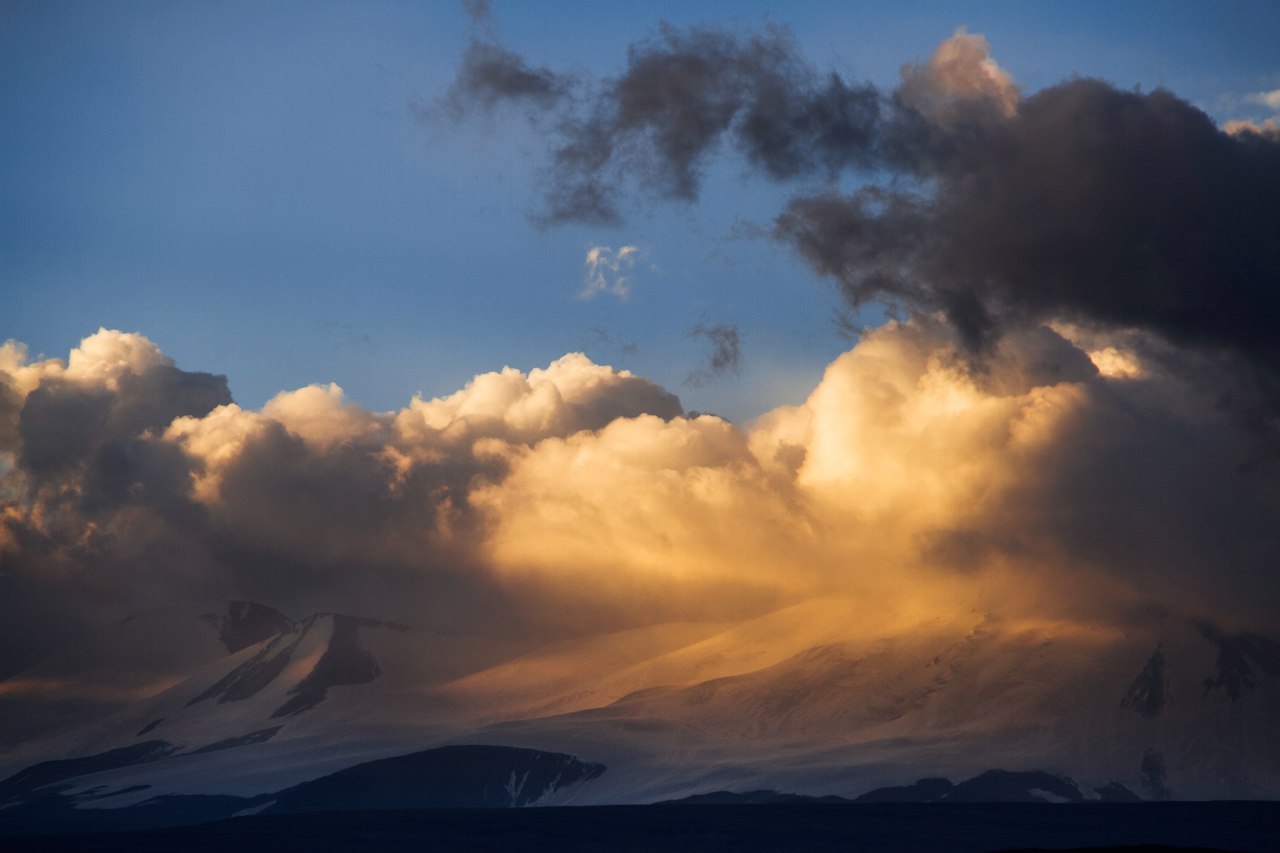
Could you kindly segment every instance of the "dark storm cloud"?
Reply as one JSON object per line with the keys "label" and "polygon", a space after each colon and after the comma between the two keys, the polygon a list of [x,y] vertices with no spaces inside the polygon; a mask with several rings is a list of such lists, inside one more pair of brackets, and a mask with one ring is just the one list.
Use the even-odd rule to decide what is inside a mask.
{"label": "dark storm cloud", "polygon": [[1002,323],[1062,317],[1154,330],[1176,344],[1234,351],[1271,372],[1280,367],[1280,341],[1271,322],[1280,308],[1280,146],[1257,134],[1228,135],[1217,129],[1205,114],[1168,92],[1122,92],[1098,80],[1079,80],[1044,90],[1022,101],[1016,116],[992,131],[984,145],[938,164],[936,191],[927,195],[896,194],[871,206],[864,196],[796,198],[779,219],[776,232],[856,300],[884,298],[945,310],[976,345]]}
{"label": "dark storm cloud", "polygon": [[1176,345],[1231,353],[1265,382],[1280,373],[1280,338],[1273,326],[1280,307],[1280,139],[1268,133],[1220,130],[1202,111],[1167,91],[1122,91],[1100,80],[1076,79],[1023,98],[1014,81],[989,58],[985,39],[958,32],[926,62],[904,67],[902,84],[887,93],[815,72],[781,28],[743,37],[719,29],[662,27],[655,37],[631,46],[625,72],[592,88],[586,98],[564,104],[558,140],[551,145],[547,221],[617,222],[628,186],[679,200],[696,199],[708,157],[730,141],[761,174],[776,180],[855,169],[866,183],[850,195],[832,190],[795,197],[776,219],[774,235],[833,280],[853,305],[880,299],[912,311],[944,311],[971,352],[984,352],[1007,327],[1057,318],[1155,331]]}
{"label": "dark storm cloud", "polygon": [[674,198],[693,199],[697,194],[703,160],[729,131],[751,160],[776,177],[788,177],[823,166],[835,168],[859,157],[858,149],[865,147],[877,115],[877,99],[870,89],[851,89],[835,76],[822,85],[798,56],[788,33],[777,28],[743,40],[717,30],[662,28],[656,39],[630,48],[627,72],[606,85],[587,123],[575,129],[570,144],[557,152],[558,164],[596,175],[610,169],[639,170],[656,181],[659,191]]}
{"label": "dark storm cloud", "polygon": [[548,108],[566,93],[567,82],[548,69],[531,67],[518,55],[490,42],[473,41],[466,50],[458,76],[449,94],[447,102],[451,110],[460,113],[474,105],[489,109],[504,101],[529,103]]}
{"label": "dark storm cloud", "polygon": [[[617,222],[619,186],[633,179],[660,196],[688,200],[696,199],[706,159],[728,135],[752,164],[778,180],[816,172],[833,173],[850,165],[866,165],[881,101],[871,87],[849,85],[836,76],[818,76],[802,61],[789,34],[778,27],[745,39],[711,28],[678,29],[664,25],[655,38],[631,47],[625,74],[592,87],[583,99],[565,99],[559,119],[560,141],[552,155],[547,221]],[[472,44],[452,90],[461,112],[467,95],[475,105],[486,109],[499,100],[521,100],[534,95],[548,99],[562,91],[560,78],[545,70],[531,71],[518,56],[500,47]],[[501,58],[483,75],[477,74],[477,49]]]}

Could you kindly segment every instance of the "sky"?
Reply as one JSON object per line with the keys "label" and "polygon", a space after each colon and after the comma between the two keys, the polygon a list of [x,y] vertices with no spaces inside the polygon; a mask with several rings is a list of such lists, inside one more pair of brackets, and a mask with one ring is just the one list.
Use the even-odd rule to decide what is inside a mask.
{"label": "sky", "polygon": [[294,614],[336,609],[454,630],[490,630],[534,641],[690,619],[743,619],[836,592],[903,623],[960,607],[1087,623],[1161,607],[1238,630],[1274,631],[1280,507],[1280,129],[1280,8],[1274,4],[632,4],[120,3],[0,5],[0,283],[0,628],[0,678],[136,609],[223,599],[256,600]]}
{"label": "sky", "polygon": [[[315,382],[337,382],[352,400],[378,412],[454,391],[476,374],[510,365],[528,371],[571,351],[644,375],[677,392],[686,407],[745,421],[779,404],[800,402],[828,362],[852,341],[838,318],[849,306],[803,260],[764,236],[792,189],[754,174],[730,148],[705,158],[706,185],[697,202],[633,198],[622,223],[539,225],[543,138],[510,111],[449,119],[440,108],[476,27],[460,3],[11,3],[0,9],[0,187],[0,281],[7,303],[0,335],[24,342],[33,354],[61,356],[100,327],[145,333],[186,368],[226,374],[235,400],[256,408],[277,393]],[[1123,89],[1168,87],[1219,121],[1268,117],[1272,111],[1247,96],[1280,88],[1274,53],[1280,13],[1271,3],[799,4],[681,2],[604,7],[585,3],[494,4],[484,32],[536,65],[607,79],[623,70],[628,44],[652,36],[663,21],[679,27],[708,22],[740,32],[785,26],[814,69],[892,88],[904,63],[922,61],[959,26],[985,35],[998,62],[1029,92],[1074,76],[1100,77]],[[607,290],[582,299],[591,249],[635,246],[626,298]],[[741,353],[735,369],[707,370],[715,342],[692,332],[720,326],[737,328]],[[875,323],[881,315],[873,304],[854,323]]]}

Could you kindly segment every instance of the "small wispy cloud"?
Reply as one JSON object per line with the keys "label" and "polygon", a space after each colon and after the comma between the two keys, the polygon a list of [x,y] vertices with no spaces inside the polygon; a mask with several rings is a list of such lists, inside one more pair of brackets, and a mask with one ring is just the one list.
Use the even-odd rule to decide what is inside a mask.
{"label": "small wispy cloud", "polygon": [[615,250],[607,246],[594,246],[588,250],[584,262],[584,286],[578,295],[578,299],[587,300],[593,299],[601,294],[608,293],[623,301],[629,298],[632,285],[631,271],[644,252],[639,247],[628,245]]}
{"label": "small wispy cloud", "polygon": [[494,20],[490,3],[486,0],[462,0],[461,4],[465,13],[475,24],[490,24]]}
{"label": "small wispy cloud", "polygon": [[704,366],[690,374],[685,381],[688,386],[697,387],[712,378],[740,372],[741,356],[741,338],[737,326],[727,323],[711,324],[701,321],[689,330],[688,335],[695,338],[702,338],[710,343],[711,349]]}
{"label": "small wispy cloud", "polygon": [[630,357],[636,355],[639,351],[639,346],[634,340],[617,333],[612,333],[607,329],[598,325],[593,325],[588,328],[592,348],[605,348],[616,351],[621,357]]}
{"label": "small wispy cloud", "polygon": [[1269,91],[1252,93],[1246,96],[1246,100],[1251,103],[1256,103],[1276,111],[1280,111],[1280,89]]}

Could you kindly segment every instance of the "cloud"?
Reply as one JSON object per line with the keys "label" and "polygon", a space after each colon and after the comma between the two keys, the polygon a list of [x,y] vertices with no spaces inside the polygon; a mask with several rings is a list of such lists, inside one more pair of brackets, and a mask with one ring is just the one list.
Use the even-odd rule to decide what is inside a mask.
{"label": "cloud", "polygon": [[187,493],[192,469],[184,454],[155,437],[173,418],[184,415],[203,416],[231,399],[223,376],[181,371],[143,336],[99,329],[63,360],[27,361],[25,347],[11,342],[0,348],[0,525],[0,670],[5,673],[53,649],[82,638],[96,612],[124,599],[134,604],[185,584],[183,551],[192,528],[199,525],[200,510]]}
{"label": "cloud", "polygon": [[618,418],[650,414],[669,419],[682,413],[678,399],[658,386],[627,371],[594,364],[581,353],[565,355],[546,368],[533,370],[527,375],[510,368],[476,377],[462,390],[447,397],[426,401],[416,398],[395,417],[396,430],[407,440],[422,441],[432,435],[447,443],[469,441],[478,437],[500,437],[529,444],[547,436],[571,434],[586,429],[599,429]]}
{"label": "cloud", "polygon": [[1253,93],[1246,96],[1246,100],[1250,102],[1259,104],[1268,108],[1274,111],[1280,112],[1280,89],[1275,90]]}
{"label": "cloud", "polygon": [[47,625],[87,626],[146,607],[222,598],[264,599],[298,609],[380,609],[400,598],[400,618],[464,619],[483,611],[504,612],[503,595],[474,564],[484,526],[469,502],[474,483],[505,475],[501,448],[603,427],[616,419],[648,415],[670,419],[682,414],[679,399],[645,380],[572,354],[528,375],[511,369],[482,375],[454,395],[430,400],[415,399],[398,412],[372,413],[346,401],[337,385],[311,386],[277,395],[257,413],[233,404],[222,377],[182,371],[142,336],[100,331],[76,348],[69,359],[28,362],[23,346],[10,342],[0,350],[0,582],[4,587],[5,642],[0,671],[9,671],[49,650],[27,637],[48,634]]}
{"label": "cloud", "polygon": [[615,252],[610,246],[593,246],[587,252],[584,261],[584,286],[578,295],[578,299],[591,300],[604,293],[610,294],[623,301],[630,297],[632,282],[629,274],[636,262],[644,254],[640,248],[630,245],[624,245]]}
{"label": "cloud", "polygon": [[633,187],[678,201],[696,199],[704,168],[730,142],[759,173],[775,181],[852,172],[862,185],[851,192],[808,190],[794,197],[777,216],[773,234],[836,284],[851,305],[882,301],[906,312],[944,313],[975,358],[990,350],[1007,329],[1063,320],[1152,331],[1175,345],[1224,354],[1256,378],[1253,396],[1263,407],[1280,405],[1280,341],[1268,319],[1280,312],[1280,245],[1270,236],[1280,229],[1280,142],[1266,125],[1235,123],[1224,133],[1200,110],[1168,91],[1123,91],[1096,79],[1075,79],[1026,95],[992,57],[984,37],[958,30],[926,62],[904,65],[899,86],[888,93],[819,73],[800,56],[790,35],[779,27],[742,35],[718,29],[661,27],[655,36],[632,45],[622,74],[582,88],[579,97],[565,102],[551,137],[547,221],[619,222],[627,191]]}
{"label": "cloud", "polygon": [[550,107],[565,94],[567,83],[564,79],[547,69],[530,67],[520,56],[491,42],[475,40],[468,45],[457,77],[446,98],[446,103],[455,114],[461,115],[474,106],[489,110],[504,102],[526,103],[543,107]]}
{"label": "cloud", "polygon": [[[564,618],[635,620],[634,605],[655,619],[709,608],[726,617],[839,589],[890,613],[945,613],[958,606],[1071,618],[1109,618],[1155,600],[1183,610],[1248,608],[1250,621],[1271,619],[1248,598],[1271,588],[1278,542],[1266,518],[1276,509],[1266,476],[1241,475],[1238,462],[1248,454],[1248,441],[1224,414],[1200,410],[1194,401],[1221,378],[1212,364],[1158,370],[1160,345],[1143,354],[1153,366],[1142,376],[1101,374],[1088,354],[1049,328],[1039,328],[1003,338],[982,372],[971,371],[955,333],[936,321],[916,321],[877,329],[833,364],[804,405],[774,410],[745,431],[712,417],[662,422],[642,417],[516,449],[506,457],[509,473],[472,493],[490,523],[486,559],[504,577],[552,585],[576,605]],[[1231,497],[1229,511],[1194,483],[1202,478]],[[1115,350],[1141,348],[1141,339],[1112,340]],[[1229,567],[1224,577],[1207,566]]]}
{"label": "cloud", "polygon": [[607,329],[599,325],[593,325],[585,329],[592,348],[602,347],[606,349],[615,351],[624,358],[636,355],[639,351],[639,346],[634,340]]}
{"label": "cloud", "polygon": [[[569,82],[545,69],[532,74],[521,58],[510,50],[476,43],[469,49],[451,91],[455,119],[465,116],[471,106],[488,110],[498,101],[557,94],[545,221],[615,224],[621,220],[619,201],[629,183],[662,197],[690,201],[697,197],[705,164],[728,138],[752,166],[776,181],[816,175],[831,179],[850,169],[865,173],[884,166],[927,172],[934,161],[964,146],[967,138],[1014,114],[1021,94],[1009,74],[994,63],[984,37],[961,30],[942,44],[927,63],[903,66],[903,84],[888,96],[870,85],[849,83],[836,74],[820,74],[801,57],[789,32],[780,26],[743,36],[708,27],[677,28],[663,24],[655,36],[630,46],[626,72],[610,80]],[[493,51],[494,72],[476,72],[487,51]],[[507,85],[486,82],[510,76],[521,84]],[[574,88],[577,96],[558,98]]]}
{"label": "cloud", "polygon": [[489,0],[462,0],[462,4],[464,11],[476,25],[482,25],[487,24],[493,21],[493,13]]}
{"label": "cloud", "polygon": [[942,43],[927,62],[919,65],[905,65],[902,70],[902,82],[895,95],[897,102],[918,112],[934,124],[951,130],[962,124],[981,119],[984,112],[989,113],[991,119],[1010,119],[1015,115],[1021,96],[1019,88],[1010,75],[991,58],[989,45],[983,36],[968,33],[961,27],[953,36]]}
{"label": "cloud", "polygon": [[739,330],[735,325],[727,323],[711,324],[699,322],[689,330],[689,336],[706,340],[711,346],[706,365],[693,373],[686,380],[687,384],[697,386],[714,377],[718,377],[730,372],[738,374],[741,364],[741,343]]}
{"label": "cloud", "polygon": [[326,449],[343,442],[356,442],[378,432],[382,428],[381,419],[363,410],[359,406],[344,401],[342,388],[331,383],[326,386],[313,385],[293,391],[279,393],[265,405],[262,412],[263,416],[277,422],[312,446]]}
{"label": "cloud", "polygon": [[416,398],[400,411],[375,415],[343,401],[336,386],[307,388],[278,395],[257,414],[227,406],[204,417],[176,419],[165,435],[199,463],[192,490],[208,511],[219,542],[239,573],[246,561],[298,565],[301,577],[286,577],[284,586],[260,585],[274,597],[289,585],[327,595],[358,582],[344,577],[351,565],[361,566],[385,584],[418,588],[448,580],[459,595],[485,578],[454,575],[458,568],[471,565],[475,537],[484,535],[469,499],[474,483],[505,476],[501,448],[599,428],[618,418],[648,414],[671,419],[682,412],[677,398],[631,374],[595,364],[575,353],[527,375],[511,368],[479,376],[456,394],[430,400]]}
{"label": "cloud", "polygon": [[1180,345],[1231,352],[1268,373],[1280,368],[1280,345],[1264,317],[1280,295],[1270,284],[1280,273],[1280,253],[1267,235],[1280,225],[1280,147],[1264,138],[1226,135],[1198,110],[1167,92],[1125,93],[1098,81],[1078,80],[1044,90],[1022,101],[1017,114],[986,144],[938,167],[936,192],[928,196],[900,192],[800,198],[778,220],[778,237],[793,244],[822,272],[836,278],[852,300],[890,298],[914,307],[945,310],[976,350],[1007,324],[1075,316],[1120,327],[1142,327]]}
{"label": "cloud", "polygon": [[78,349],[89,360],[28,362],[17,344],[2,349],[10,461],[0,476],[0,573],[6,674],[139,608],[226,598],[258,600],[291,612],[337,609],[448,629],[505,633],[533,641],[580,631],[611,631],[677,619],[736,619],[837,590],[904,624],[959,609],[1083,621],[1120,618],[1152,603],[1218,622],[1274,631],[1277,497],[1267,467],[1249,466],[1254,439],[1205,396],[1233,387],[1229,363],[1176,348],[1149,332],[1079,325],[1011,329],[975,367],[954,327],[921,316],[875,329],[831,365],[804,404],[773,410],[745,430],[713,416],[686,417],[674,396],[641,378],[570,354],[539,370],[483,373],[457,392],[384,413],[365,412],[330,384],[281,393],[256,413],[226,401],[220,378],[183,372],[142,337],[99,333]]}
{"label": "cloud", "polygon": [[615,421],[602,429],[512,450],[508,478],[482,486],[472,497],[493,524],[484,546],[489,562],[505,577],[550,589],[564,603],[557,618],[599,630],[670,619],[726,618],[766,606],[778,598],[776,570],[793,531],[803,530],[803,524],[756,463],[740,430],[713,416],[666,421],[644,416]]}
{"label": "cloud", "polygon": [[[557,141],[551,155],[546,222],[616,223],[621,217],[616,201],[624,183],[632,180],[663,197],[690,200],[697,196],[703,166],[723,137],[730,136],[750,161],[778,179],[820,172],[831,174],[847,166],[865,164],[879,112],[879,96],[868,86],[851,86],[836,76],[817,75],[802,61],[788,32],[778,27],[744,39],[710,28],[679,29],[664,25],[653,39],[631,46],[627,70],[616,79],[580,83],[577,97],[558,100]],[[468,104],[487,109],[498,99],[521,99],[526,89],[568,91],[557,86],[566,79],[539,70],[533,77],[547,82],[522,86],[474,85],[501,74],[477,75],[470,50],[454,85],[458,118],[466,114]],[[516,55],[503,50],[502,69],[515,69],[524,81],[526,67]]]}
{"label": "cloud", "polygon": [[65,500],[89,507],[106,498],[94,489],[130,489],[131,467],[142,463],[149,451],[149,432],[166,426],[174,417],[190,413],[204,414],[231,400],[224,377],[181,371],[145,337],[101,329],[72,350],[65,365],[55,359],[31,365],[17,363],[9,374],[9,388],[24,391],[16,419],[18,462],[28,490],[51,500]]}
{"label": "cloud", "polygon": [[1233,136],[1239,136],[1251,134],[1270,139],[1274,141],[1280,141],[1280,126],[1275,119],[1269,119],[1259,122],[1247,120],[1235,120],[1226,122],[1223,127],[1224,132]]}
{"label": "cloud", "polygon": [[[234,404],[223,377],[181,370],[146,337],[101,329],[62,359],[30,360],[20,343],[0,346],[0,676],[143,606],[234,597],[290,611],[343,610],[439,628],[500,633],[537,643],[578,631],[611,631],[681,619],[736,619],[835,591],[902,625],[970,610],[1068,621],[1114,620],[1153,604],[1229,625],[1273,633],[1280,497],[1274,486],[1274,419],[1280,388],[1280,345],[1271,324],[1280,295],[1280,145],[1265,132],[1226,133],[1171,92],[1124,92],[1096,80],[1075,80],[1023,96],[976,36],[958,32],[887,95],[812,72],[780,29],[745,38],[710,29],[665,30],[632,50],[626,71],[568,107],[552,145],[552,217],[616,215],[619,192],[634,181],[675,199],[695,196],[706,160],[727,140],[772,179],[869,168],[860,190],[805,192],[780,212],[773,235],[837,283],[851,304],[879,298],[904,309],[833,362],[803,404],[775,409],[744,429],[712,416],[687,416],[673,393],[573,352],[540,369],[484,372],[455,393],[370,413],[327,384],[282,392],[256,412]],[[542,98],[541,72],[503,55],[514,76],[482,75],[460,90],[481,105]],[[585,266],[591,292],[623,290],[636,250],[598,247]],[[734,370],[741,353],[736,327],[701,323],[692,332],[712,347],[707,372]]]}

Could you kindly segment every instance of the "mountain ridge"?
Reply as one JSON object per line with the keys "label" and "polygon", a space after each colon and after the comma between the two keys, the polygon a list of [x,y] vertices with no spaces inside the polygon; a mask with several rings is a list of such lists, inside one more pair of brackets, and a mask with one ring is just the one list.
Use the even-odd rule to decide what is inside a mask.
{"label": "mountain ridge", "polygon": [[[289,788],[363,763],[456,744],[509,746],[588,757],[612,769],[583,793],[583,803],[669,801],[719,790],[769,790],[851,798],[932,776],[970,780],[993,766],[1035,768],[1076,779],[1082,797],[1104,790],[1146,798],[1280,797],[1280,739],[1271,723],[1280,716],[1279,646],[1259,635],[1226,632],[1202,621],[1160,615],[1124,623],[1090,625],[1006,620],[981,612],[950,621],[934,619],[853,641],[843,621],[856,603],[828,600],[778,610],[746,623],[685,623],[565,640],[535,651],[368,618],[324,611],[296,621],[269,607],[229,601],[222,617],[193,619],[189,675],[107,716],[88,715],[63,735],[29,743],[3,757],[9,777],[43,763],[85,759],[160,741],[165,760],[126,763],[81,774],[71,793],[94,790],[102,803],[125,808],[159,796],[250,796]],[[120,653],[104,653],[128,664],[143,622],[134,621]]]}

